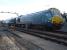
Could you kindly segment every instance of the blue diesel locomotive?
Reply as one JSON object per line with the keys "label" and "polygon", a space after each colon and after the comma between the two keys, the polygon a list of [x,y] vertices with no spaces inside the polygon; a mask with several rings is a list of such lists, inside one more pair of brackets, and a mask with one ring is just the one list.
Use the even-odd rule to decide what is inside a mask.
{"label": "blue diesel locomotive", "polygon": [[61,15],[60,11],[58,9],[54,8],[50,8],[50,9],[43,11],[38,12],[25,15],[21,15],[21,16],[17,18],[16,23],[16,24],[27,25],[32,28],[38,28],[39,30],[39,28],[43,29],[52,30],[56,30],[60,29],[63,25],[64,23],[64,19]]}

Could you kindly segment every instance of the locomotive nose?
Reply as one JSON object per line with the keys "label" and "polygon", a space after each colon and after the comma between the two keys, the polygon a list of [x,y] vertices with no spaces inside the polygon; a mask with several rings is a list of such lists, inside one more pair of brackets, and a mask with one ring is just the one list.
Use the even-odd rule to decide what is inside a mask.
{"label": "locomotive nose", "polygon": [[64,21],[62,17],[58,16],[53,16],[51,21],[53,24],[57,26],[63,24]]}

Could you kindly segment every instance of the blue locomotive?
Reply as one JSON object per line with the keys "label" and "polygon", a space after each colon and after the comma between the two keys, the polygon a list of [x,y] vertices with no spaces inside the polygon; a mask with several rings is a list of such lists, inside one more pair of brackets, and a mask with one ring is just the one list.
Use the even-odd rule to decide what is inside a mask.
{"label": "blue locomotive", "polygon": [[58,9],[54,8],[50,8],[50,9],[38,12],[25,15],[21,15],[21,16],[17,18],[16,23],[16,24],[25,25],[26,25],[31,28],[37,28],[40,29],[38,28],[49,30],[56,30],[60,29],[63,25],[64,23],[64,19],[61,15],[60,11]]}

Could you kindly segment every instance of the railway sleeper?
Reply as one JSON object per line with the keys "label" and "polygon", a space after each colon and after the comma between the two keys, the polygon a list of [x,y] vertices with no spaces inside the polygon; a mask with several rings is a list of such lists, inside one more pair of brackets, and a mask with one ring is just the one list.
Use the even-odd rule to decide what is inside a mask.
{"label": "railway sleeper", "polygon": [[66,40],[59,38],[58,38],[54,36],[50,36],[44,35],[37,33],[29,32],[25,30],[21,31],[23,30],[20,31],[33,35],[37,36],[44,39],[56,42],[67,46],[67,40]]}
{"label": "railway sleeper", "polygon": [[40,31],[42,32],[38,31],[40,32],[31,30],[27,30],[23,29],[25,30],[19,30],[22,31],[29,32],[33,32],[39,34],[50,36],[51,36],[61,39],[67,40],[67,35],[62,34],[58,34],[54,33],[56,34],[49,32],[51,33],[47,32],[44,32]]}

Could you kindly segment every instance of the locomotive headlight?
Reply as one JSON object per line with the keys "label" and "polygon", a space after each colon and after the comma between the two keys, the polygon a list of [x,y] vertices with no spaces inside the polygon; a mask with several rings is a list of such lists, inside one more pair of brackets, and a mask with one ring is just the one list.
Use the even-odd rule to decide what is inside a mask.
{"label": "locomotive headlight", "polygon": [[51,23],[52,23],[56,25],[63,24],[64,20],[62,17],[58,16],[53,16],[51,19]]}

